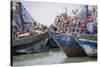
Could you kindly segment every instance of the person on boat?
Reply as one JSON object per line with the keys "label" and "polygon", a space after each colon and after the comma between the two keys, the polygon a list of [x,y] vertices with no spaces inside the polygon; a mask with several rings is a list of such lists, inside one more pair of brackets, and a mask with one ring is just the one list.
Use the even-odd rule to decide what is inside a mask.
{"label": "person on boat", "polygon": [[16,40],[20,40],[21,39],[19,35],[17,35],[16,38]]}
{"label": "person on boat", "polygon": [[15,40],[20,40],[21,38],[19,35],[20,32],[16,32],[16,35]]}

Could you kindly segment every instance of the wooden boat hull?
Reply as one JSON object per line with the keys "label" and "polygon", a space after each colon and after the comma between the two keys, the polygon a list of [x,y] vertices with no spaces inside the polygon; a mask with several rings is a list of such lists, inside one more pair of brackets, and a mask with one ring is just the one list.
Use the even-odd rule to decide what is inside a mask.
{"label": "wooden boat hull", "polygon": [[[22,45],[12,47],[15,49],[12,51],[19,53],[17,52],[22,53],[35,53],[43,51],[47,48],[46,47],[45,45],[47,41],[47,39],[44,39],[37,42],[34,42]],[[28,45],[29,45],[29,46],[28,47]]]}
{"label": "wooden boat hull", "polygon": [[82,57],[87,56],[87,55],[83,49],[78,45],[62,45],[64,44],[60,45],[63,49],[65,53],[68,57]]}
{"label": "wooden boat hull", "polygon": [[85,40],[86,41],[82,40],[79,40],[80,43],[89,57],[97,57],[97,42]]}
{"label": "wooden boat hull", "polygon": [[18,52],[17,53],[19,52],[20,53],[27,53],[40,52],[45,50],[45,46],[47,41],[49,37],[48,33],[46,33],[39,35],[40,36],[26,38],[21,40],[17,40],[12,42],[12,53]]}
{"label": "wooden boat hull", "polygon": [[80,45],[75,38],[75,37],[67,35],[66,35],[59,33],[51,32],[49,33],[51,36],[55,41],[60,48],[64,50],[64,51],[68,58],[69,57],[86,57],[87,55],[84,50]]}

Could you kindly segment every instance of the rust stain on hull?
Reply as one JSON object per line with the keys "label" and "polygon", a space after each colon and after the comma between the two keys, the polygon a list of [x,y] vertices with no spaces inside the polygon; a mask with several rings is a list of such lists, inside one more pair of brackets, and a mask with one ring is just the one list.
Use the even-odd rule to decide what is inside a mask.
{"label": "rust stain on hull", "polygon": [[83,50],[81,46],[77,45],[60,45],[60,47],[62,47],[65,53],[68,57],[86,57],[87,55],[84,50]]}

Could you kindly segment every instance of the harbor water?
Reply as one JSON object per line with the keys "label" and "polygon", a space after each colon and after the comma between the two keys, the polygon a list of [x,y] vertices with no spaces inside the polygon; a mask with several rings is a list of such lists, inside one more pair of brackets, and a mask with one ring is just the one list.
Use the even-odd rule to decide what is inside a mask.
{"label": "harbor water", "polygon": [[56,51],[52,50],[51,51],[38,53],[26,54],[21,55],[17,55],[13,56],[13,66],[28,66],[32,65],[30,66],[38,65],[42,65],[55,64],[69,63],[75,63],[78,62],[76,63],[81,62],[88,62],[97,61],[97,59],[96,58],[82,57],[68,58],[64,53],[62,50],[54,50]]}

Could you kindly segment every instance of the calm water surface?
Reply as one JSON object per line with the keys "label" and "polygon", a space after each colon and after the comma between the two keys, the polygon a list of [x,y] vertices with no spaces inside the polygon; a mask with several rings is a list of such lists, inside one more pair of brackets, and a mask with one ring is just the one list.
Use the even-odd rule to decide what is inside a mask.
{"label": "calm water surface", "polygon": [[94,61],[96,61],[96,59],[94,58],[83,57],[73,58],[67,58],[67,57],[64,53],[63,51],[59,50],[55,51],[44,52],[40,53],[30,54],[19,55],[13,56],[13,65],[16,66],[25,66],[29,65],[27,66],[32,65],[42,65],[47,64],[45,65],[52,64],[56,64],[67,63],[80,62]]}

